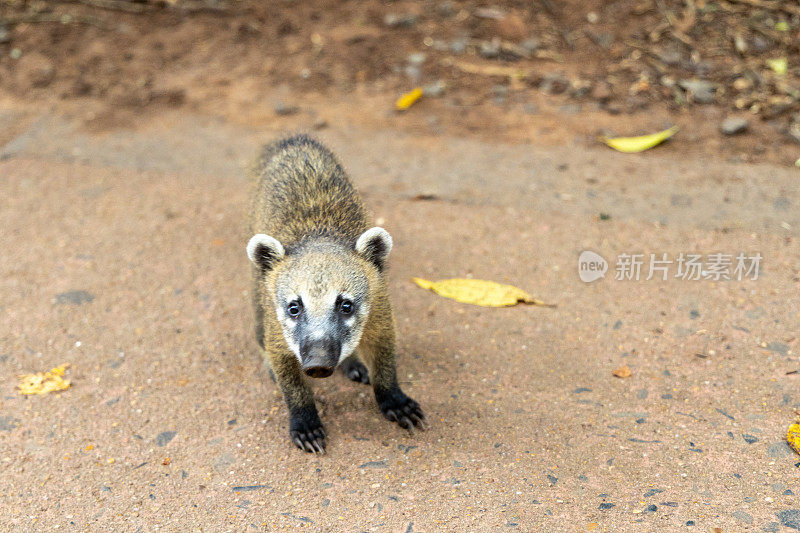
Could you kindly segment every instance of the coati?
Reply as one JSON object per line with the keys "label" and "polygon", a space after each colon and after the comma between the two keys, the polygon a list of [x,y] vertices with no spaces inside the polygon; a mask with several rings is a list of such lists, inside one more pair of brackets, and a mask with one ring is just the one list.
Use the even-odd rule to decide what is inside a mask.
{"label": "coati", "polygon": [[395,329],[385,275],[386,259],[392,247],[392,240],[385,228],[370,227],[364,205],[335,156],[323,145],[305,135],[296,135],[264,147],[255,169],[255,187],[251,216],[252,236],[245,247],[252,266],[255,336],[271,368],[271,374],[283,392],[290,416],[290,439],[297,447],[308,452],[323,454],[326,446],[325,433],[315,405],[309,378],[328,378],[338,366],[352,381],[371,383],[380,410],[385,417],[411,432],[414,427],[426,429],[426,418],[418,403],[404,393],[397,382],[395,360]]}

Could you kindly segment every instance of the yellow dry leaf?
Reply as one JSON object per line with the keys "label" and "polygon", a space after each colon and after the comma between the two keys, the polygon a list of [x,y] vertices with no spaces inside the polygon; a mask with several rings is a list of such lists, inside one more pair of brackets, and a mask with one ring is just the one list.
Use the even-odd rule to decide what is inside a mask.
{"label": "yellow dry leaf", "polygon": [[419,100],[422,96],[423,92],[421,88],[417,87],[411,91],[402,95],[396,100],[395,104],[396,110],[406,110]]}
{"label": "yellow dry leaf", "polygon": [[627,378],[631,376],[632,375],[632,371],[630,369],[627,365],[623,365],[623,366],[612,371],[612,374],[616,377],[623,378]]}
{"label": "yellow dry leaf", "polygon": [[71,381],[62,379],[65,371],[69,364],[67,363],[54,368],[49,371],[23,375],[19,376],[20,382],[18,385],[19,392],[24,395],[43,394],[68,389]]}
{"label": "yellow dry leaf", "polygon": [[422,288],[431,290],[440,295],[460,302],[489,307],[498,307],[511,306],[521,303],[547,307],[555,307],[533,298],[527,293],[513,286],[501,284],[490,281],[474,279],[450,279],[434,282],[419,278],[413,278],[414,282]]}
{"label": "yellow dry leaf", "polygon": [[787,434],[787,441],[790,447],[800,454],[800,420],[798,423],[792,424],[789,428]]}
{"label": "yellow dry leaf", "polygon": [[626,137],[612,138],[602,137],[601,140],[610,147],[618,151],[626,153],[636,153],[644,151],[653,147],[661,143],[672,136],[679,131],[679,126],[674,126],[670,128],[657,133],[635,137]]}
{"label": "yellow dry leaf", "polygon": [[780,57],[782,58],[767,59],[766,62],[767,66],[771,69],[778,75],[786,75],[788,68],[788,62],[786,57]]}

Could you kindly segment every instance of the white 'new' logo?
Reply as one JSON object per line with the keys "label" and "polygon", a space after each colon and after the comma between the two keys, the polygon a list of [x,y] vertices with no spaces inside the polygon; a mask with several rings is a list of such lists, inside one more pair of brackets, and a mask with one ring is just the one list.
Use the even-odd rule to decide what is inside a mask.
{"label": "white 'new' logo", "polygon": [[607,261],[600,255],[592,251],[587,250],[580,253],[578,261],[578,271],[580,279],[584,282],[588,283],[604,277],[608,267]]}

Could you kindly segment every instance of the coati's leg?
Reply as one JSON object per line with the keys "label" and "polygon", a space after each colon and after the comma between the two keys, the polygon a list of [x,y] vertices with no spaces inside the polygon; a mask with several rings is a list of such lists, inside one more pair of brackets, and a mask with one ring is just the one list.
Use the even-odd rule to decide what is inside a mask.
{"label": "coati's leg", "polygon": [[385,418],[396,423],[401,427],[410,431],[415,427],[426,430],[426,418],[419,404],[402,391],[397,381],[395,359],[394,334],[387,332],[364,346],[361,352],[369,369],[369,374],[378,406]]}
{"label": "coati's leg", "polygon": [[369,376],[367,368],[358,358],[354,353],[343,360],[340,366],[343,372],[350,380],[368,385],[370,382]]}
{"label": "coati's leg", "polygon": [[324,428],[320,419],[314,402],[312,390],[302,373],[299,363],[293,354],[288,352],[269,353],[270,363],[278,384],[284,396],[290,414],[290,438],[295,445],[302,450],[312,453],[324,453],[326,445]]}

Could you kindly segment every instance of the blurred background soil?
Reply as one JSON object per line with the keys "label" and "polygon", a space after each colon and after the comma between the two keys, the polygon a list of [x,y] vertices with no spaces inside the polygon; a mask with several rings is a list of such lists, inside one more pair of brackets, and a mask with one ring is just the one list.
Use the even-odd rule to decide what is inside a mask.
{"label": "blurred background soil", "polygon": [[[376,128],[394,127],[421,134],[443,134],[542,144],[595,143],[597,134],[643,134],[676,123],[685,127],[673,144],[682,153],[719,155],[733,161],[794,163],[800,141],[800,66],[797,62],[800,6],[790,2],[763,0],[661,0],[492,2],[414,1],[232,1],[194,0],[153,1],[97,0],[60,1],[2,0],[0,7],[0,96],[70,113],[94,131],[135,126],[167,108],[180,108],[254,126],[278,124],[288,115],[301,114],[309,130],[340,119]],[[409,114],[392,113],[394,99],[416,86],[424,87],[425,97]]]}

